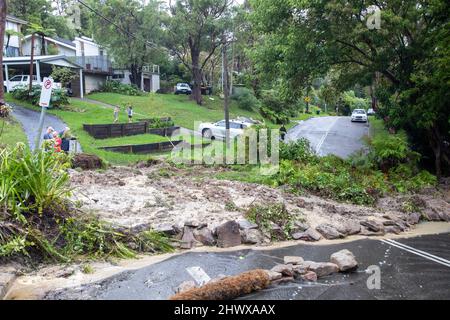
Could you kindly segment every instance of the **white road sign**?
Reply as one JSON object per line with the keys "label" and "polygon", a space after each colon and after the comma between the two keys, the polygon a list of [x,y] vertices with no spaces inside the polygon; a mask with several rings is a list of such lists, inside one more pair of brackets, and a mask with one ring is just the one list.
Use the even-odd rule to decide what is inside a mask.
{"label": "white road sign", "polygon": [[44,78],[43,80],[40,98],[39,105],[42,107],[48,107],[50,102],[53,85],[54,80],[51,78]]}

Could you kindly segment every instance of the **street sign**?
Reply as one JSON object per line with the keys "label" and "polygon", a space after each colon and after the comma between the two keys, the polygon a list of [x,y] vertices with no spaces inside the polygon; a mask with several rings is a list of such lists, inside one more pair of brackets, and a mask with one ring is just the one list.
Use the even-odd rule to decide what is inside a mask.
{"label": "street sign", "polygon": [[48,78],[44,78],[43,81],[40,98],[39,105],[42,107],[48,107],[50,102],[53,85],[54,80],[50,77]]}

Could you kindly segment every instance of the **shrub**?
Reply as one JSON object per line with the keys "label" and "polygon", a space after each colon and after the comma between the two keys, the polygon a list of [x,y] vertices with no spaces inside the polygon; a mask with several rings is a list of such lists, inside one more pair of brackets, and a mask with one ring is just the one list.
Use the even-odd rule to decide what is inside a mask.
{"label": "shrub", "polygon": [[237,102],[239,108],[246,110],[252,110],[255,108],[259,108],[260,104],[259,100],[255,97],[251,90],[250,90],[246,88],[241,88],[235,92],[231,97],[231,98]]}
{"label": "shrub", "polygon": [[145,94],[135,85],[133,85],[123,84],[117,81],[106,81],[101,90],[101,91],[105,92],[109,92],[122,94],[132,96],[141,96]]}
{"label": "shrub", "polygon": [[[17,87],[12,91],[12,95],[15,99],[29,102],[37,106],[39,105],[40,96],[41,92],[41,85],[33,85],[30,94],[28,94],[28,86],[23,86]],[[66,89],[53,89],[52,92],[49,109],[54,107],[57,108],[69,104],[69,99],[67,95]]]}
{"label": "shrub", "polygon": [[272,91],[266,91],[262,96],[261,103],[260,112],[264,118],[269,120],[274,123],[280,124],[289,122],[289,116],[290,114],[289,109],[289,105],[282,99],[279,96],[276,92]]}
{"label": "shrub", "polygon": [[302,138],[301,139],[287,143],[280,143],[280,159],[285,160],[291,160],[298,161],[306,163],[306,162],[315,161],[317,157],[314,150],[313,150],[309,141],[309,140]]}
{"label": "shrub", "polygon": [[[249,220],[257,224],[259,228],[273,239],[283,240],[290,239],[290,235],[294,228],[294,222],[300,218],[297,216],[288,212],[284,203],[272,203],[265,205],[253,205],[246,211],[245,215]],[[273,228],[273,223],[281,228],[281,233],[275,228]]]}
{"label": "shrub", "polygon": [[5,105],[0,105],[0,118],[7,118],[10,114],[12,112],[12,108],[7,104],[3,104]]}

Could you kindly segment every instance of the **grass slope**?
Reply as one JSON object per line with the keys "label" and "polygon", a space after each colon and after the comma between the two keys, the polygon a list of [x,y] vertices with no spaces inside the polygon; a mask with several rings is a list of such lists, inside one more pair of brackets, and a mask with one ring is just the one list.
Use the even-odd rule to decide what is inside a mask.
{"label": "grass slope", "polygon": [[21,142],[28,146],[28,141],[26,136],[19,122],[10,116],[8,119],[0,118],[0,146],[14,146],[16,143]]}

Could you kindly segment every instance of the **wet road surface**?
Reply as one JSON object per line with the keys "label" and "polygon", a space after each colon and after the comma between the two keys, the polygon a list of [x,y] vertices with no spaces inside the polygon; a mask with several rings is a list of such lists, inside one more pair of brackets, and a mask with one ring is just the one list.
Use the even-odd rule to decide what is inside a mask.
{"label": "wet road surface", "polygon": [[303,137],[309,140],[312,146],[320,156],[332,154],[345,158],[359,150],[364,148],[362,138],[369,134],[369,124],[365,123],[352,123],[349,117],[317,117],[305,121],[301,121],[298,125],[289,130],[286,137],[286,141],[294,141]]}
{"label": "wet road surface", "polygon": [[[13,110],[12,114],[21,124],[28,139],[29,145],[31,150],[34,150],[36,136],[39,123],[40,116],[40,112],[28,109],[15,104],[11,103]],[[45,133],[46,129],[49,125],[58,131],[62,131],[67,125],[57,117],[48,113],[45,114],[44,122],[43,131],[42,129],[41,138]],[[81,151],[80,145],[78,144],[77,150]]]}
{"label": "wet road surface", "polygon": [[[166,299],[172,295],[179,284],[188,280],[193,280],[186,269],[192,267],[201,267],[212,279],[221,275],[233,275],[246,271],[259,268],[269,269],[283,261],[283,257],[287,255],[302,256],[305,260],[320,261],[328,261],[332,253],[342,249],[350,249],[355,255],[359,264],[358,272],[347,274],[336,274],[321,278],[315,283],[297,282],[271,288],[240,298],[241,300],[252,299],[298,300],[321,299],[343,300],[354,299],[450,299],[450,233],[437,235],[430,235],[398,240],[391,243],[377,239],[366,239],[330,245],[314,245],[300,244],[289,247],[267,250],[240,250],[231,252],[211,253],[189,252],[138,270],[124,272],[100,282],[49,294],[46,299],[118,299],[123,300],[132,299],[143,300]],[[364,271],[371,266],[379,267],[380,274],[380,289],[369,289],[366,282],[375,283],[368,278],[373,275]]]}

